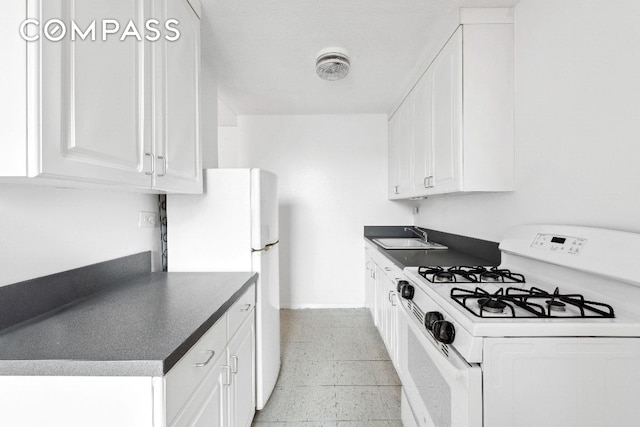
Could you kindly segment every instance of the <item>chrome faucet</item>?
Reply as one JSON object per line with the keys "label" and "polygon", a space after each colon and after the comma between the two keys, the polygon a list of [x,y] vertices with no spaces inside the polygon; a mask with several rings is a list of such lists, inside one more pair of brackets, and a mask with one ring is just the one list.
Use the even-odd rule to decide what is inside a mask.
{"label": "chrome faucet", "polygon": [[415,226],[413,227],[404,227],[404,231],[409,231],[413,233],[421,238],[426,242],[428,242],[428,232],[425,230]]}

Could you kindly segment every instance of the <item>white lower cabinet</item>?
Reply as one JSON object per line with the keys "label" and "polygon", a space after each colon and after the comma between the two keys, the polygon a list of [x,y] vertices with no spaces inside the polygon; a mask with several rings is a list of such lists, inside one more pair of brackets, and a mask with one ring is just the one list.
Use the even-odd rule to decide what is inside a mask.
{"label": "white lower cabinet", "polygon": [[[169,427],[247,427],[251,425],[255,411],[255,315],[252,309],[242,325],[236,332],[223,351],[213,362],[200,362],[195,368],[205,368],[210,365],[204,378],[185,406],[181,410],[175,421],[170,422]],[[167,385],[167,397],[171,391]],[[171,408],[167,400],[167,411]]]}
{"label": "white lower cabinet", "polygon": [[372,317],[375,321],[375,311],[376,307],[375,288],[376,277],[375,274],[375,263],[371,257],[365,254],[365,307],[369,309]]}
{"label": "white lower cabinet", "polygon": [[383,284],[381,288],[382,293],[381,298],[384,304],[384,315],[385,319],[384,326],[384,339],[390,356],[394,355],[396,338],[395,323],[395,319],[393,311],[393,300],[395,292],[394,288],[395,288],[393,281],[387,275],[383,275]]}
{"label": "white lower cabinet", "polygon": [[375,316],[374,321],[386,345],[386,337],[384,332],[386,329],[386,321],[385,310],[386,306],[385,301],[385,290],[384,270],[376,264],[374,268],[375,273]]}
{"label": "white lower cabinet", "polygon": [[397,300],[398,296],[396,290],[398,279],[389,277],[386,273],[381,276],[381,282],[379,300],[383,306],[382,310],[384,318],[381,327],[380,332],[392,362],[397,366],[398,338],[398,323]]}
{"label": "white lower cabinet", "polygon": [[229,308],[223,319],[219,320],[170,371],[165,378],[165,386],[167,426],[172,427],[200,426],[215,427],[250,427],[255,411],[255,284]]}
{"label": "white lower cabinet", "polygon": [[42,426],[69,427],[250,427],[255,411],[255,284],[251,286],[227,311],[189,350],[164,376],[104,376],[0,376],[0,426],[38,427]]}
{"label": "white lower cabinet", "polygon": [[229,418],[227,390],[229,386],[230,374],[230,370],[229,366],[225,364],[225,358],[220,358],[212,367],[193,397],[190,403],[181,414],[170,426],[173,427],[203,427],[224,426],[229,425]]}
{"label": "white lower cabinet", "polygon": [[228,356],[228,362],[231,372],[231,379],[229,387],[229,394],[230,422],[229,426],[238,427],[248,427],[251,425],[255,412],[255,324],[253,312],[250,317],[246,319],[244,323],[229,343],[227,348]]}
{"label": "white lower cabinet", "polygon": [[[201,405],[200,401],[204,401],[202,389],[209,389],[217,379],[212,376],[212,370],[228,371],[228,365],[226,360],[227,334],[227,313],[222,318],[218,320],[164,377],[164,411],[169,426],[189,426],[188,420],[198,412],[197,408]],[[224,411],[220,411],[223,419]]]}
{"label": "white lower cabinet", "polygon": [[370,246],[366,246],[366,262],[370,263],[365,270],[369,275],[365,277],[365,286],[371,289],[371,308],[375,323],[386,347],[394,366],[399,370],[399,342],[399,314],[397,286],[399,280],[405,280],[402,269],[395,265]]}

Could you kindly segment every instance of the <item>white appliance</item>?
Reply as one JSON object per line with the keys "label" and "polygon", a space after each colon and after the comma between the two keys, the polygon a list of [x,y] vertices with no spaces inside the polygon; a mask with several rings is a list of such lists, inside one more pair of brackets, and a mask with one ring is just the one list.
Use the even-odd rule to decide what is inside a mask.
{"label": "white appliance", "polygon": [[168,271],[252,271],[258,273],[256,311],[256,406],[258,410],[262,409],[272,393],[280,371],[279,264],[278,196],[276,175],[259,169],[205,169],[205,195],[167,195],[168,243]]}
{"label": "white appliance", "polygon": [[516,227],[509,232],[501,243],[502,263],[499,267],[417,267],[404,269],[408,280],[397,283],[401,304],[400,329],[400,373],[403,386],[403,420],[405,426],[568,427],[636,426],[640,420],[640,234],[582,227],[541,225]]}

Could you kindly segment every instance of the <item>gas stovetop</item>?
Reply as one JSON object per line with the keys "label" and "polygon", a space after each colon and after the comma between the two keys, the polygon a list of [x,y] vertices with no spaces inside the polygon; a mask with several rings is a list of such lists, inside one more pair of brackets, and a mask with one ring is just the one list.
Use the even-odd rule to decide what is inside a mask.
{"label": "gas stovetop", "polygon": [[[418,267],[418,274],[430,283],[456,284],[461,287],[451,287],[450,294],[452,299],[470,313],[477,317],[510,318],[614,318],[614,309],[609,305],[600,302],[590,301],[580,294],[563,292],[557,287],[552,292],[534,286],[526,287],[515,287],[508,284],[522,284],[526,282],[525,276],[505,268],[477,266],[466,266],[438,267]],[[475,287],[467,286],[471,284],[479,284]],[[487,286],[492,283],[497,286]]]}
{"label": "gas stovetop", "polygon": [[563,294],[557,287],[552,293],[534,286],[529,288],[502,287],[493,292],[477,287],[472,290],[455,287],[451,289],[451,298],[475,316],[511,319],[516,318],[611,318],[615,317],[613,308],[609,305],[603,303],[586,300],[582,294]]}
{"label": "gas stovetop", "polygon": [[467,361],[482,361],[483,340],[487,338],[510,338],[527,339],[531,337],[547,338],[568,337],[608,338],[615,337],[640,338],[640,310],[636,307],[640,297],[640,275],[636,272],[640,261],[640,235],[581,227],[540,225],[517,227],[510,231],[500,244],[502,259],[500,266],[474,266],[406,267],[404,272],[408,282],[399,289],[402,305],[425,321],[436,314],[450,325],[455,332],[455,339],[451,344]]}

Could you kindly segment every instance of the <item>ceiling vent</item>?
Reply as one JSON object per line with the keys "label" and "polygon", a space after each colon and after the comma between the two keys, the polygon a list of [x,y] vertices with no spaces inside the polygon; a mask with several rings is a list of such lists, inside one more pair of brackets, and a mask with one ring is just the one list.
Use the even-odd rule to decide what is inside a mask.
{"label": "ceiling vent", "polygon": [[350,68],[350,61],[346,51],[340,48],[331,48],[327,49],[324,49],[318,53],[316,64],[316,72],[320,78],[330,81],[335,81],[343,79],[348,75]]}

